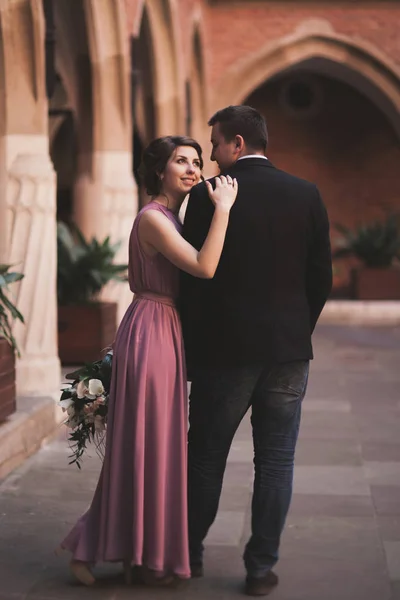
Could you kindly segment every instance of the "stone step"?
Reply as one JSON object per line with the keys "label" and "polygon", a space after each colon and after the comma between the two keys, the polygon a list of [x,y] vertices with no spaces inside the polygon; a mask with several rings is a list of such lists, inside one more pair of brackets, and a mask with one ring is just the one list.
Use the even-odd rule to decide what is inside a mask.
{"label": "stone step", "polygon": [[0,424],[0,480],[5,477],[56,435],[63,419],[63,413],[56,403],[55,398],[47,396],[34,396],[30,397],[17,397],[17,410],[7,420]]}

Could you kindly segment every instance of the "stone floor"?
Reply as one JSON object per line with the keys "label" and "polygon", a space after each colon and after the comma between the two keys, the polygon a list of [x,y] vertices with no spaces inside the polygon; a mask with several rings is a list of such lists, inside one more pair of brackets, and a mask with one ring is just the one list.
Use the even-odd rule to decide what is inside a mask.
{"label": "stone floor", "polygon": [[[400,329],[372,329],[320,326],[315,336],[316,359],[312,365],[308,395],[305,401],[296,465],[294,498],[282,542],[281,559],[276,569],[280,577],[280,586],[270,595],[276,600],[400,600]],[[235,439],[230,456],[219,515],[208,537],[204,579],[191,582],[179,590],[152,590],[137,586],[128,588],[123,585],[119,565],[100,565],[96,571],[100,581],[92,588],[83,588],[72,581],[67,568],[67,556],[56,558],[52,550],[89,503],[97,479],[99,464],[95,456],[86,462],[82,471],[68,465],[66,443],[63,437],[44,448],[0,484],[0,600],[62,600],[87,599],[110,600],[168,598],[223,600],[240,596],[244,573],[240,555],[249,531],[249,512],[252,475],[252,447],[247,416]]]}

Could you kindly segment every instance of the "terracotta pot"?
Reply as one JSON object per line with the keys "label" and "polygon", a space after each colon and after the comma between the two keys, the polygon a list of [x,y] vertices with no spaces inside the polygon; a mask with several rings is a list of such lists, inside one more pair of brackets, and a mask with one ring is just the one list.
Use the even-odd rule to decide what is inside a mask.
{"label": "terracotta pot", "polygon": [[71,365],[78,365],[100,359],[104,354],[104,350],[114,341],[117,328],[117,303],[112,303],[101,302],[82,306],[58,306],[58,334],[59,356],[62,364]]}
{"label": "terracotta pot", "polygon": [[356,299],[363,300],[400,300],[400,269],[394,268],[373,268],[361,267],[363,268],[354,269],[352,273],[353,290],[353,294]]}
{"label": "terracotta pot", "polygon": [[16,398],[15,375],[15,355],[13,350],[8,342],[4,338],[0,338],[0,421],[4,421],[8,417],[16,411]]}

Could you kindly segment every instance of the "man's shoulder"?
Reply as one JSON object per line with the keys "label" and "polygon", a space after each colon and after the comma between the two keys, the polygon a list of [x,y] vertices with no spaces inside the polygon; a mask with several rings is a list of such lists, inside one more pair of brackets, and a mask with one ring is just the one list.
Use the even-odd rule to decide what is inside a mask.
{"label": "man's shoulder", "polygon": [[184,229],[187,229],[187,223],[189,219],[193,223],[199,220],[206,222],[212,217],[213,211],[213,205],[209,197],[207,188],[205,182],[201,182],[192,188],[187,203],[184,220]]}
{"label": "man's shoulder", "polygon": [[[199,183],[193,187],[190,194],[191,196],[196,195],[202,196],[206,195],[208,196],[205,180]],[[211,177],[213,178],[208,178],[207,181],[211,182],[215,181],[215,177]]]}
{"label": "man's shoulder", "polygon": [[316,184],[280,169],[276,168],[273,170],[276,180],[281,181],[287,185],[293,186],[301,189],[305,191],[315,192],[317,188]]}
{"label": "man's shoulder", "polygon": [[[188,204],[205,207],[209,209],[213,207],[213,205],[210,199],[205,181],[203,181],[193,187],[190,193],[189,198]],[[210,182],[214,188],[215,186],[215,177],[210,178],[206,180]]]}
{"label": "man's shoulder", "polygon": [[[262,178],[265,178],[265,183],[267,184],[272,181],[285,187],[292,187],[305,192],[315,193],[317,188],[316,184],[305,179],[299,177],[276,167],[272,162],[268,161],[270,168],[263,168],[263,165],[257,164],[257,168],[258,178],[262,173]],[[237,178],[240,186],[240,182],[241,178],[245,184],[247,179],[254,180],[254,165],[250,163],[236,172],[234,165],[231,172],[229,171],[226,173]]]}

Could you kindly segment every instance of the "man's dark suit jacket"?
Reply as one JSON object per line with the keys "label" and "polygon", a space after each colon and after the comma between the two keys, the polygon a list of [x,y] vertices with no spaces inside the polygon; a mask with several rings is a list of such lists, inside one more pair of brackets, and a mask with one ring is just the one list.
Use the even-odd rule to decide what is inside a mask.
{"label": "man's dark suit jacket", "polygon": [[[238,196],[232,208],[222,256],[214,278],[208,281],[183,273],[181,277],[180,308],[189,374],[195,366],[231,366],[269,362],[285,362],[312,358],[311,335],[332,287],[332,267],[327,213],[316,186],[277,169],[265,158],[249,158],[240,160],[225,173],[237,178],[239,186]],[[214,208],[209,198],[205,184],[201,183],[192,190],[184,220],[183,235],[196,249],[200,250],[209,230]]]}

